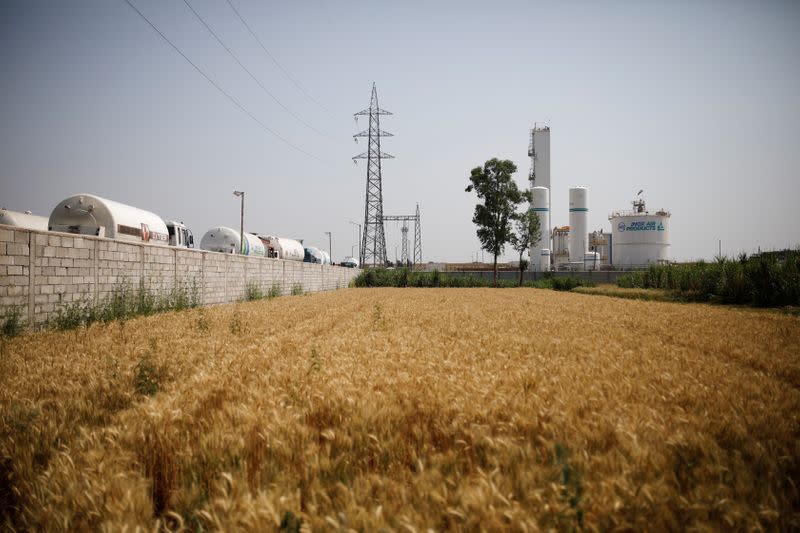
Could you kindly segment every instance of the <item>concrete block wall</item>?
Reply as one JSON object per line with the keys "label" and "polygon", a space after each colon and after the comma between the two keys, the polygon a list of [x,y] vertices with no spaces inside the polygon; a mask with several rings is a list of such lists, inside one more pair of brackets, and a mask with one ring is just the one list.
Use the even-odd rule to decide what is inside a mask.
{"label": "concrete block wall", "polygon": [[64,306],[74,302],[102,301],[126,284],[134,290],[142,287],[165,295],[176,288],[196,286],[202,305],[208,305],[234,302],[244,299],[248,285],[255,284],[265,294],[275,285],[285,294],[291,294],[293,287],[299,283],[304,293],[346,288],[359,271],[342,267],[158,246],[68,234],[36,231],[0,225],[0,317],[4,317],[15,307],[31,325],[43,325]]}

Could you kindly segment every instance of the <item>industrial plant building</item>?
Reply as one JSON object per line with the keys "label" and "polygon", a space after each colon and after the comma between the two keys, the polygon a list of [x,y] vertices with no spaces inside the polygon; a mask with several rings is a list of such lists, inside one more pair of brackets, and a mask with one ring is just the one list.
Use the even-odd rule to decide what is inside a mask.
{"label": "industrial plant building", "polygon": [[529,176],[532,194],[530,210],[538,216],[542,233],[541,238],[532,244],[530,250],[530,270],[540,272],[555,270],[593,270],[608,269],[621,270],[645,267],[652,264],[666,263],[670,261],[670,212],[662,208],[654,212],[647,211],[641,189],[632,203],[634,209],[614,211],[607,217],[611,226],[609,232],[603,228],[590,232],[588,228],[589,204],[589,188],[584,186],[569,187],[569,226],[552,227],[551,195],[550,126],[536,126],[530,132],[528,154],[531,158],[531,170]]}

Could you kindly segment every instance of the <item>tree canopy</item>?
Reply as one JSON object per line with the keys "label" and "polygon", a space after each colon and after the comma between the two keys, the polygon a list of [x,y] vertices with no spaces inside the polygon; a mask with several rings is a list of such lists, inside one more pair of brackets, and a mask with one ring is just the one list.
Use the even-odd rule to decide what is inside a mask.
{"label": "tree canopy", "polygon": [[[516,250],[519,255],[520,276],[519,282],[522,286],[523,276],[523,272],[525,268],[523,257],[525,251],[529,250],[531,245],[536,242],[541,238],[542,232],[539,216],[534,212],[529,209],[517,215],[514,222],[514,232],[511,237],[511,241],[512,247]],[[530,261],[539,260],[531,255]]]}
{"label": "tree canopy", "polygon": [[525,200],[530,201],[530,192],[526,190],[520,190],[512,176],[518,169],[512,161],[492,158],[481,167],[476,167],[471,170],[470,183],[464,191],[470,192],[474,190],[481,202],[476,205],[472,221],[478,226],[477,235],[483,249],[493,255],[494,261],[494,281],[497,276],[497,257],[502,254],[505,246],[511,239],[512,233],[512,227],[511,223],[514,218],[517,206]]}

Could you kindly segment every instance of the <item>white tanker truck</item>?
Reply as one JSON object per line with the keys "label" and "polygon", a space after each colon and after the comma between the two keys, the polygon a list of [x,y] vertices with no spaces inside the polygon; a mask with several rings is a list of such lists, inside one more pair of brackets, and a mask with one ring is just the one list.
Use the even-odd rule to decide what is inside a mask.
{"label": "white tanker truck", "polygon": [[[0,224],[7,224],[36,229],[102,237],[138,243],[145,242],[155,245],[194,248],[195,244],[192,232],[181,222],[170,220],[165,221],[152,212],[89,194],[77,194],[58,203],[48,219],[24,213],[0,210]],[[233,253],[323,264],[332,264],[328,252],[315,247],[304,247],[302,241],[269,235],[244,234],[244,247],[241,243],[239,231],[222,225],[211,229],[202,236],[200,246],[203,250],[226,253]]]}
{"label": "white tanker truck", "polygon": [[156,245],[194,248],[193,234],[183,223],[172,221],[165,222],[157,215],[148,211],[89,194],[78,194],[59,202],[50,214],[46,230],[103,237],[138,243],[145,242]]}
{"label": "white tanker truck", "polygon": [[201,239],[201,249],[209,251],[257,256],[265,256],[265,247],[261,240],[255,235],[248,233],[244,233],[244,246],[241,245],[240,232],[228,227],[218,226],[207,231]]}
{"label": "white tanker truck", "polygon": [[48,218],[43,216],[33,215],[30,211],[22,212],[13,211],[2,208],[0,211],[0,224],[14,226],[20,228],[43,231],[48,231]]}
{"label": "white tanker truck", "polygon": [[258,235],[259,239],[264,243],[266,257],[298,261],[303,261],[305,256],[304,246],[297,240],[267,235]]}

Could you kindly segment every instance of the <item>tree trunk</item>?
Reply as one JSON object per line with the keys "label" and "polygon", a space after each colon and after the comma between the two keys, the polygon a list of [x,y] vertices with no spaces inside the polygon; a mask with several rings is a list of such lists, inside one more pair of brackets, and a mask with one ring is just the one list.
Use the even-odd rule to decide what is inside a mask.
{"label": "tree trunk", "polygon": [[519,260],[519,268],[520,272],[519,279],[519,287],[523,287],[523,271],[524,273],[523,265],[522,261],[523,253],[520,253]]}
{"label": "tree trunk", "polygon": [[495,252],[494,256],[493,269],[493,284],[496,288],[497,284],[497,276],[498,272],[497,263],[497,258],[498,256]]}

